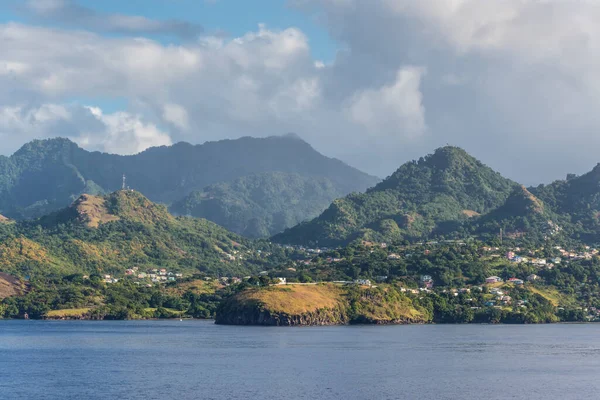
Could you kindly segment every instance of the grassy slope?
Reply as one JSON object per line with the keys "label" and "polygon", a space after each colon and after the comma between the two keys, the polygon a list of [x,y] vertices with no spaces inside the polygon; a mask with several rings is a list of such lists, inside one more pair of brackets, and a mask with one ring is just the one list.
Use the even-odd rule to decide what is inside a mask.
{"label": "grassy slope", "polygon": [[[389,292],[384,289],[375,289],[352,287],[346,287],[333,284],[320,284],[316,285],[289,285],[247,289],[230,298],[222,312],[229,313],[243,312],[248,313],[258,310],[264,311],[271,315],[298,317],[306,316],[303,320],[310,324],[311,318],[314,314],[328,315],[332,318],[329,323],[343,323],[347,322],[374,323],[424,322],[425,318],[413,305],[409,299],[395,292]],[[339,314],[326,312],[333,310],[341,310],[343,316],[348,314],[349,318],[339,319]],[[316,323],[320,325],[323,321],[319,319]],[[230,318],[231,322],[236,318]]]}
{"label": "grassy slope", "polygon": [[132,266],[147,268],[160,266],[170,268],[176,271],[194,270],[221,271],[225,273],[248,273],[247,263],[229,259],[227,255],[235,251],[246,252],[249,242],[209,221],[189,218],[176,218],[169,214],[165,207],[153,203],[139,193],[130,191],[121,191],[102,197],[83,195],[71,207],[32,222],[24,222],[5,228],[5,237],[0,242],[0,270],[22,276],[43,273],[82,273],[87,274],[95,272],[118,273]]}
{"label": "grassy slope", "polygon": [[272,312],[279,313],[285,313],[291,315],[297,315],[322,309],[332,309],[344,304],[343,292],[340,288],[334,285],[328,284],[326,285],[294,285],[276,286],[265,289],[250,289],[243,292],[238,296],[238,300],[242,302],[258,302],[266,309]]}

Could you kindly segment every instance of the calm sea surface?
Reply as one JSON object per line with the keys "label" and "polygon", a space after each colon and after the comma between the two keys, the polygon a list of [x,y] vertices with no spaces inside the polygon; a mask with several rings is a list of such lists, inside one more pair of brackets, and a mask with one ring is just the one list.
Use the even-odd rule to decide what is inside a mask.
{"label": "calm sea surface", "polygon": [[600,325],[487,326],[483,325],[375,326],[295,328],[232,327],[197,321],[85,322],[0,321],[0,399],[177,399],[417,399],[600,399]]}

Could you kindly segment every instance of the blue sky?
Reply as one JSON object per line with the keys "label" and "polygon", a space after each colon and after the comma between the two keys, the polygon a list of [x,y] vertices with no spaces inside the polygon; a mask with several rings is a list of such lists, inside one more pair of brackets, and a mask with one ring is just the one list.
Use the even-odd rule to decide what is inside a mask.
{"label": "blue sky", "polygon": [[[258,24],[265,23],[269,29],[285,29],[291,27],[299,28],[302,32],[308,36],[312,54],[315,59],[329,62],[333,60],[337,46],[328,34],[326,28],[318,23],[315,17],[290,6],[286,0],[125,0],[75,0],[78,4],[100,12],[112,14],[139,15],[152,19],[163,20],[175,19],[199,24],[203,26],[208,34],[223,31],[230,37],[238,37],[257,29]],[[30,22],[26,15],[17,10],[24,0],[8,0],[10,7],[0,7],[0,22],[15,21],[25,23]],[[175,41],[175,38],[156,38],[160,41]],[[61,27],[60,24],[51,24],[47,23],[41,25]]]}

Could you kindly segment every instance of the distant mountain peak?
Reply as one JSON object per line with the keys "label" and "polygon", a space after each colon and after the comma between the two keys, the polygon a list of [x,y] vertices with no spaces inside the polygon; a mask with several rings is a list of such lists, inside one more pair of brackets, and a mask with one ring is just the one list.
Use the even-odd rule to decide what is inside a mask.
{"label": "distant mountain peak", "polygon": [[[516,184],[480,162],[461,148],[449,146],[437,149],[434,153],[402,165],[388,178],[363,194],[352,194],[336,201],[316,219],[286,231],[273,239],[280,242],[299,244],[307,243],[306,237],[310,236],[322,243],[334,245],[368,237],[374,240],[393,241],[408,238],[414,239],[426,237],[433,231],[438,224],[458,221],[485,213],[498,207],[504,203]],[[418,215],[420,224],[404,224],[407,214]]]}
{"label": "distant mountain peak", "polygon": [[439,169],[446,169],[455,167],[461,165],[467,165],[472,167],[484,165],[463,149],[459,147],[451,146],[445,146],[435,150],[434,153],[426,157],[426,163],[433,165]]}

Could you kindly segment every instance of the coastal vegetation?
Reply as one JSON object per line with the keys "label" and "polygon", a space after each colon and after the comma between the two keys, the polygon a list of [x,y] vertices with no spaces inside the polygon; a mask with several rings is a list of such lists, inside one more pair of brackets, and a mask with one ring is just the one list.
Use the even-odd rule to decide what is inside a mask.
{"label": "coastal vegetation", "polygon": [[[172,215],[165,205],[154,203],[139,192],[126,189],[103,195],[91,185],[70,206],[31,220],[0,220],[0,318],[115,319],[158,318],[214,318],[224,324],[300,325],[422,323],[539,323],[600,320],[600,252],[596,249],[600,232],[600,175],[598,167],[588,174],[529,189],[504,178],[459,148],[445,147],[424,158],[406,164],[373,189],[338,199],[320,216],[274,237],[273,242],[243,237],[205,219]],[[299,204],[300,197],[322,203],[333,187],[320,178],[309,179],[294,172],[262,172],[193,193],[182,206],[186,214],[211,210],[213,220],[223,217],[223,225],[239,223],[238,229],[250,236],[261,236],[245,228],[263,226],[262,233],[274,230],[274,213],[283,218],[301,219],[288,204]],[[39,160],[35,154],[25,164]]]}

